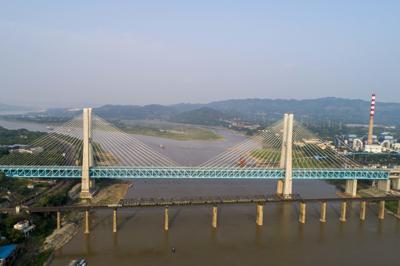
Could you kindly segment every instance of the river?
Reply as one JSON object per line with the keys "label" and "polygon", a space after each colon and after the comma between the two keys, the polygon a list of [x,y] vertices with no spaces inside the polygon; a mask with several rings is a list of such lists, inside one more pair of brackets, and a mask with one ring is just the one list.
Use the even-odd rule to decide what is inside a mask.
{"label": "river", "polygon": [[[293,204],[267,204],[264,209],[264,225],[260,227],[255,224],[256,213],[254,205],[230,205],[218,206],[218,229],[211,229],[211,206],[183,207],[170,207],[170,231],[163,232],[163,208],[157,208],[124,210],[118,212],[118,233],[112,234],[112,211],[98,211],[91,214],[91,232],[89,236],[79,232],[67,245],[55,252],[55,258],[52,265],[67,265],[70,260],[77,258],[85,258],[90,265],[326,265],[396,265],[400,263],[397,252],[400,241],[400,221],[387,214],[384,221],[378,220],[375,206],[368,206],[366,220],[361,223],[358,218],[358,203],[349,206],[347,222],[339,222],[339,206],[335,204],[328,204],[327,223],[323,224],[319,222],[319,205],[308,203],[306,224],[298,224],[298,206]],[[125,197],[163,197],[271,194],[275,192],[275,182],[266,180],[136,180]],[[219,134],[224,135],[225,141],[178,141],[142,136],[135,136],[156,149],[162,143],[166,148],[161,151],[168,155],[177,162],[188,165],[197,165],[245,138],[228,130],[219,130]],[[294,192],[306,197],[336,197],[336,187],[321,181],[294,181]]]}

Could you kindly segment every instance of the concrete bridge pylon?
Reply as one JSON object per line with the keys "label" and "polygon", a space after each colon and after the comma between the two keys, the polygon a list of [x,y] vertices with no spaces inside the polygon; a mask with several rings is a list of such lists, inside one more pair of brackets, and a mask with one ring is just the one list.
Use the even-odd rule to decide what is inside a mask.
{"label": "concrete bridge pylon", "polygon": [[278,180],[277,189],[277,195],[281,195],[285,198],[289,198],[292,194],[292,156],[293,134],[293,124],[294,118],[293,114],[285,114],[283,121],[283,128],[282,141],[280,163],[280,168],[285,169],[285,175],[283,179]]}
{"label": "concrete bridge pylon", "polygon": [[93,160],[92,143],[91,145],[92,137],[92,118],[91,120],[92,112],[92,108],[84,108],[83,111],[83,135],[82,133],[83,138],[82,165],[81,193],[80,194],[81,199],[91,199],[92,197],[91,188],[92,186],[90,178],[90,169],[93,165]]}

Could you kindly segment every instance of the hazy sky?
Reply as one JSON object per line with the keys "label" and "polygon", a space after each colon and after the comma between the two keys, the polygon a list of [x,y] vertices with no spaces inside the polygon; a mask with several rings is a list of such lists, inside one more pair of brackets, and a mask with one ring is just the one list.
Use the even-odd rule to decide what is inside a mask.
{"label": "hazy sky", "polygon": [[0,1],[0,102],[6,103],[50,106],[65,105],[74,106],[110,103],[133,104],[192,102],[203,102],[233,98],[314,98],[328,96],[368,99],[373,91],[377,93],[378,100],[400,102],[400,1],[216,1],[150,1],[12,1]]}

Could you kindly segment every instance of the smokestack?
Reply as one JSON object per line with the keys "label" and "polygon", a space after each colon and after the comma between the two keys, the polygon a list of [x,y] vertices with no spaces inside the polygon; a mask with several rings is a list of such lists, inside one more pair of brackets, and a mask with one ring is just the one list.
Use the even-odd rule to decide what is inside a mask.
{"label": "smokestack", "polygon": [[373,144],[373,130],[374,124],[375,106],[375,102],[376,98],[375,94],[372,94],[371,100],[370,117],[369,125],[368,136],[367,144],[369,145]]}

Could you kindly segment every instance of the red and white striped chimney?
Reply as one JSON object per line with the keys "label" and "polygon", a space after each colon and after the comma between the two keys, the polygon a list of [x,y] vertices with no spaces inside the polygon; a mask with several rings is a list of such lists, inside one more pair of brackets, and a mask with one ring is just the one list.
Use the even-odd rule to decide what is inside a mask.
{"label": "red and white striped chimney", "polygon": [[373,135],[374,119],[375,111],[376,95],[374,94],[372,94],[371,100],[370,115],[369,128],[368,133],[368,137],[367,144],[369,145],[373,144]]}

